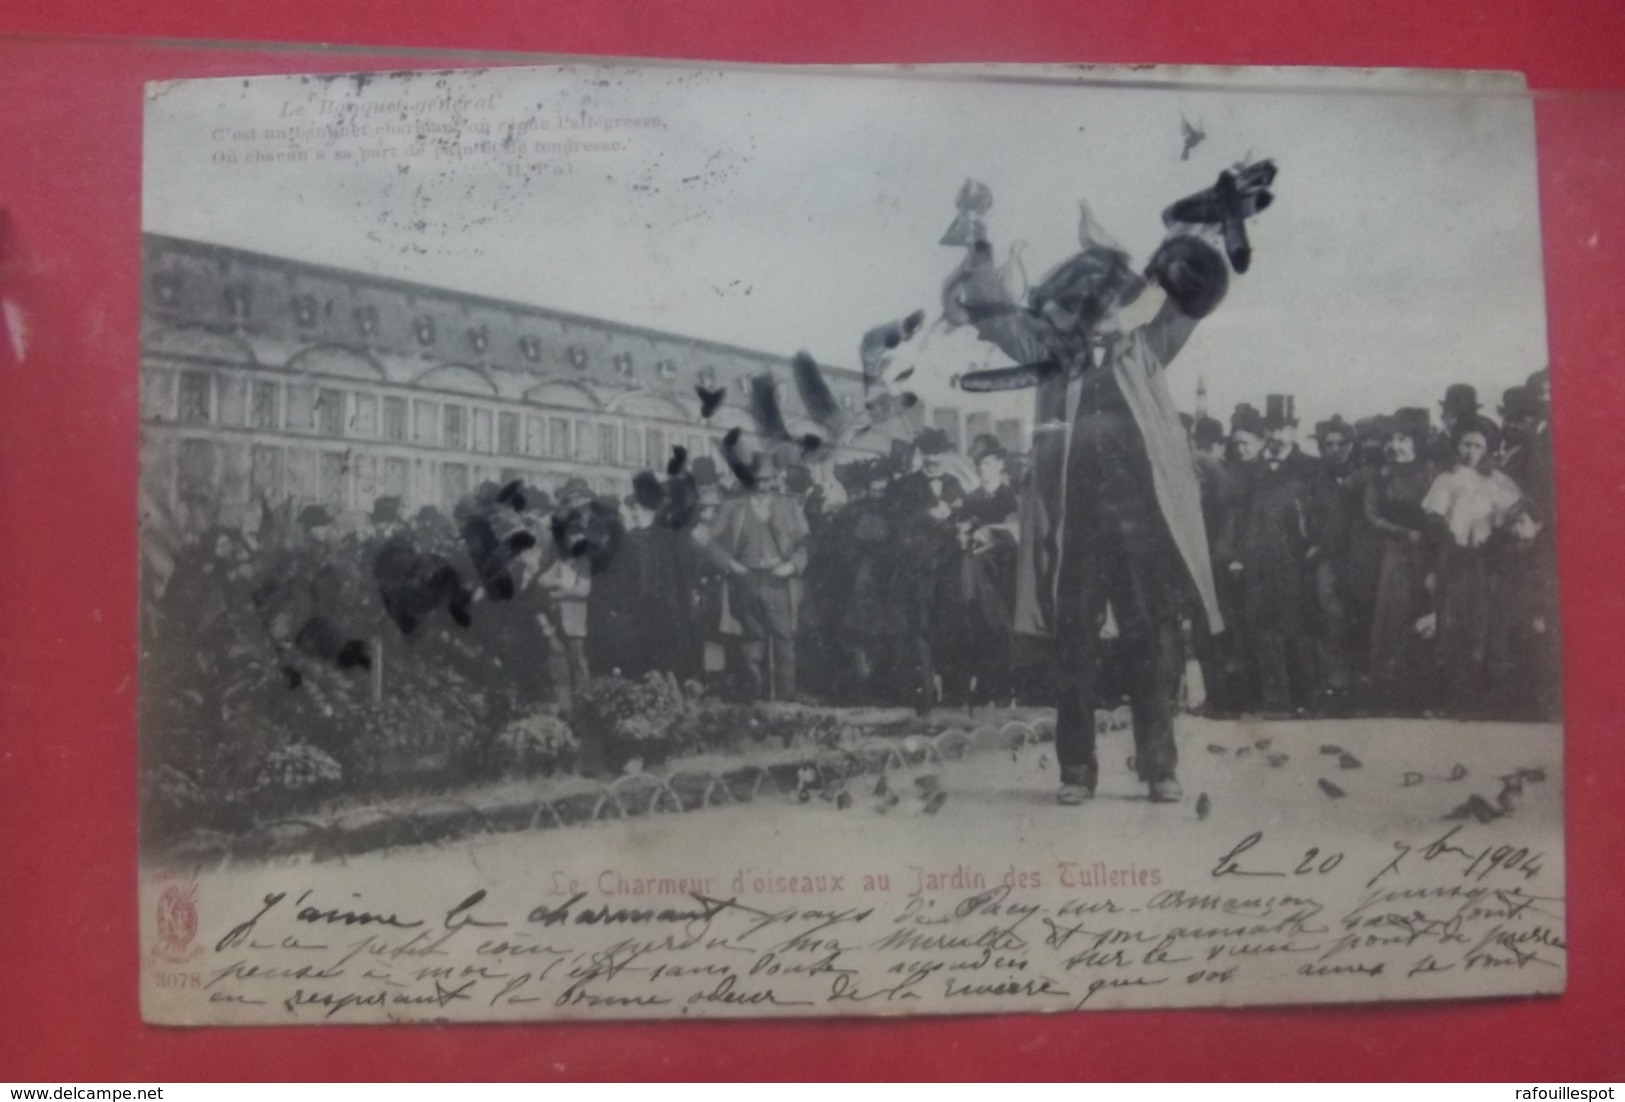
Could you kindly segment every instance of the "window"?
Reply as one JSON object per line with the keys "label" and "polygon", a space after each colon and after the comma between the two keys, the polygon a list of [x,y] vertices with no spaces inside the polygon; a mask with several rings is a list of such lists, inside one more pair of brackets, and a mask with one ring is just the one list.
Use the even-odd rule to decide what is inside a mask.
{"label": "window", "polygon": [[961,434],[960,411],[955,407],[939,407],[933,411],[933,425],[946,433],[954,448],[958,449],[961,443]]}
{"label": "window", "polygon": [[599,462],[612,465],[619,463],[619,430],[617,426],[611,425],[598,425],[599,447]]}
{"label": "window", "polygon": [[384,436],[385,440],[405,442],[408,438],[407,423],[407,399],[386,396],[383,407],[384,419]]}
{"label": "window", "polygon": [[498,417],[498,451],[504,455],[521,455],[519,433],[519,414],[508,412],[501,412]]}
{"label": "window", "polygon": [[317,456],[315,452],[304,449],[290,449],[285,458],[285,495],[302,503],[314,500],[316,495],[317,479],[316,471],[317,463]]}
{"label": "window", "polygon": [[182,423],[207,423],[210,419],[210,378],[205,372],[185,371],[180,374],[178,418]]}
{"label": "window", "polygon": [[543,418],[536,416],[526,416],[525,421],[525,454],[536,456],[546,455],[546,443],[545,422]]}
{"label": "window", "polygon": [[404,509],[410,498],[410,466],[408,460],[396,458],[385,459],[382,493],[386,496],[394,496],[400,498]]}
{"label": "window", "polygon": [[473,414],[473,450],[483,453],[490,453],[493,449],[493,419],[491,411],[483,409],[474,409]]}
{"label": "window", "polygon": [[571,456],[570,443],[570,422],[563,418],[549,418],[548,428],[549,444],[549,454],[552,458],[561,459],[567,459]]}
{"label": "window", "polygon": [[1021,419],[1012,418],[997,420],[994,432],[1000,443],[1009,451],[1020,452],[1025,450],[1025,443]]}
{"label": "window", "polygon": [[470,475],[468,465],[457,463],[444,463],[441,467],[442,482],[441,491],[441,504],[449,512],[468,494]]}
{"label": "window", "polygon": [[984,412],[968,413],[965,419],[965,428],[967,444],[973,443],[979,436],[992,434],[993,428],[993,420],[990,414]]}
{"label": "window", "polygon": [[624,460],[626,465],[632,467],[643,467],[643,437],[641,431],[638,427],[628,425],[625,430],[625,453]]}
{"label": "window", "polygon": [[280,448],[265,446],[253,446],[251,454],[250,488],[252,497],[256,500],[263,498],[272,503],[278,502],[283,495],[283,454]]}
{"label": "window", "polygon": [[667,458],[664,431],[654,428],[648,428],[645,435],[646,442],[645,449],[645,465],[651,468],[662,466]]}
{"label": "window", "polygon": [[378,399],[374,394],[356,393],[354,397],[354,401],[350,425],[353,435],[369,438],[377,437]]}
{"label": "window", "polygon": [[365,508],[370,507],[381,493],[379,476],[380,462],[376,457],[365,455],[352,455],[350,459],[354,470],[354,486],[353,499],[357,506]]}
{"label": "window", "polygon": [[703,436],[690,434],[687,438],[687,445],[690,463],[695,459],[708,454],[707,444]]}
{"label": "window", "polygon": [[167,420],[172,417],[175,405],[176,372],[161,368],[149,368],[142,371],[141,388],[142,416],[150,420]]}
{"label": "window", "polygon": [[213,444],[206,440],[188,439],[181,442],[179,458],[178,487],[182,501],[194,497],[214,498],[214,468],[215,450]]}
{"label": "window", "polygon": [[253,386],[250,416],[250,423],[253,428],[261,430],[277,430],[280,426],[278,407],[280,384],[273,382],[255,382]]}
{"label": "window", "polygon": [[590,454],[595,441],[591,433],[592,423],[582,420],[577,420],[574,425],[575,433],[573,455],[577,461],[591,462],[595,457]]}
{"label": "window", "polygon": [[416,442],[422,444],[439,444],[439,423],[440,411],[438,402],[418,401],[414,405],[414,434]]}
{"label": "window", "polygon": [[318,391],[317,410],[319,417],[319,430],[322,435],[330,437],[341,437],[345,435],[345,392],[337,389],[323,388]]}
{"label": "window", "polygon": [[318,492],[318,501],[335,509],[343,509],[347,506],[346,479],[348,471],[348,463],[346,454],[342,452],[324,451],[320,458]]}
{"label": "window", "polygon": [[460,405],[448,404],[444,406],[444,432],[443,443],[445,447],[460,450],[466,450],[468,446],[467,433],[467,408]]}
{"label": "window", "polygon": [[218,419],[220,423],[232,426],[242,426],[246,423],[247,383],[242,377],[222,376],[218,381]]}
{"label": "window", "polygon": [[287,387],[287,427],[291,430],[312,430],[315,424],[315,411],[316,389],[313,385],[294,383]]}

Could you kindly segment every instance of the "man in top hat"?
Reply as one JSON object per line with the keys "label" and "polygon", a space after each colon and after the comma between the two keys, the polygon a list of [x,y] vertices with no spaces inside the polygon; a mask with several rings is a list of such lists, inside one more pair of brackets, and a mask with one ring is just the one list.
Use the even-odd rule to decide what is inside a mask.
{"label": "man in top hat", "polygon": [[[1201,498],[1202,511],[1209,544],[1210,556],[1214,554],[1222,534],[1226,512],[1231,503],[1233,476],[1227,457],[1229,441],[1223,423],[1215,418],[1205,416],[1195,419],[1191,430],[1193,463]],[[1205,710],[1211,715],[1229,714],[1236,710],[1232,652],[1233,632],[1215,633],[1210,629],[1198,603],[1192,614],[1192,648],[1201,669],[1205,695]],[[1225,606],[1226,597],[1223,579],[1216,579],[1219,586],[1219,602],[1228,622],[1237,623]]]}
{"label": "man in top hat", "polygon": [[670,673],[686,679],[698,671],[698,648],[689,616],[691,587],[683,559],[688,545],[687,535],[656,519],[667,503],[666,490],[656,472],[645,470],[634,477],[632,491],[622,503],[627,522],[625,535],[614,558],[594,573],[588,601],[587,649],[589,668],[596,674],[616,673],[636,680],[650,672]]}
{"label": "man in top hat", "polygon": [[1456,459],[1455,438],[1463,426],[1473,424],[1479,416],[1481,408],[1475,387],[1469,384],[1457,383],[1448,386],[1440,405],[1441,429],[1432,434],[1427,444],[1427,457],[1445,470],[1454,465]]}
{"label": "man in top hat", "polygon": [[919,570],[899,552],[899,529],[904,517],[889,494],[894,472],[889,456],[846,463],[836,470],[849,498],[828,527],[827,553],[819,563],[819,575],[828,579],[829,603],[824,615],[832,665],[838,672],[828,689],[843,703],[895,704],[915,701],[921,692],[916,655],[905,643],[911,643],[907,579],[917,579]]}
{"label": "man in top hat", "polygon": [[1313,542],[1310,553],[1318,615],[1319,666],[1331,707],[1344,706],[1353,680],[1349,656],[1356,646],[1358,616],[1349,593],[1349,558],[1356,524],[1363,518],[1364,484],[1354,460],[1355,430],[1339,415],[1315,425],[1319,463],[1311,485],[1308,528]]}
{"label": "man in top hat", "polygon": [[553,560],[537,579],[537,584],[549,600],[548,619],[565,676],[554,683],[567,682],[572,700],[590,675],[587,656],[588,610],[594,572],[612,562],[624,533],[618,515],[598,502],[596,495],[584,478],[572,477],[563,484],[549,522],[553,546]]}
{"label": "man in top hat", "polygon": [[974,646],[971,629],[960,615],[957,530],[952,520],[965,498],[964,486],[948,467],[955,459],[953,443],[944,430],[933,427],[922,430],[913,441],[919,467],[895,481],[888,489],[888,498],[899,511],[897,539],[890,550],[902,559],[896,574],[906,589],[902,596],[907,615],[906,652],[912,656],[912,703],[922,713],[935,703],[937,677],[941,675],[943,697],[956,702],[963,697],[973,667],[969,652]]}
{"label": "man in top hat", "polygon": [[1549,421],[1551,416],[1551,399],[1550,368],[1543,368],[1528,376],[1525,385],[1534,395],[1541,421]]}
{"label": "man in top hat", "polygon": [[1314,545],[1309,528],[1310,498],[1318,464],[1296,446],[1297,420],[1291,395],[1268,395],[1264,418],[1265,446],[1258,456],[1246,465],[1228,570],[1242,581],[1245,621],[1255,652],[1265,712],[1282,715],[1307,709],[1313,694],[1313,647],[1310,627],[1315,596],[1309,554]]}
{"label": "man in top hat", "polygon": [[727,613],[738,623],[744,692],[755,699],[793,700],[797,693],[795,645],[810,531],[800,504],[782,492],[782,473],[777,455],[758,465],[757,476],[740,497],[723,500],[714,529],[707,534],[705,552],[726,575]]}
{"label": "man in top hat", "polygon": [[1355,680],[1363,684],[1369,672],[1370,640],[1382,553],[1382,538],[1366,517],[1363,499],[1374,483],[1381,478],[1387,442],[1393,428],[1392,418],[1384,414],[1357,419],[1354,426],[1353,485],[1351,493],[1358,491],[1360,505],[1353,517],[1344,564],[1344,592],[1350,617],[1348,663]]}
{"label": "man in top hat", "polygon": [[1539,381],[1546,373],[1542,372],[1530,377],[1536,384],[1510,388],[1504,392],[1501,413],[1503,418],[1506,444],[1503,469],[1525,494],[1537,521],[1549,531],[1554,510],[1554,479],[1552,446],[1549,417],[1549,391],[1544,399]]}

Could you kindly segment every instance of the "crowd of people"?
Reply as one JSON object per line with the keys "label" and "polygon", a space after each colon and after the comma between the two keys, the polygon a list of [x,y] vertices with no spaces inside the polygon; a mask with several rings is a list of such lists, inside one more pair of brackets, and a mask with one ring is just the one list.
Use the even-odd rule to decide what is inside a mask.
{"label": "crowd of people", "polygon": [[1315,424],[1316,458],[1300,451],[1290,398],[1271,396],[1263,413],[1248,404],[1237,408],[1228,430],[1212,419],[1192,423],[1192,436],[1221,605],[1231,630],[1212,636],[1197,621],[1192,639],[1205,681],[1207,710],[1216,714],[1438,714],[1464,718],[1557,718],[1559,675],[1549,378],[1544,370],[1502,393],[1499,424],[1484,413],[1474,386],[1454,383],[1440,402],[1440,425],[1419,406],[1348,423],[1338,416]]}
{"label": "crowd of people", "polygon": [[[1502,394],[1499,423],[1485,414],[1473,386],[1453,384],[1440,404],[1438,423],[1421,407],[1348,422],[1337,416],[1313,425],[1314,456],[1302,449],[1290,396],[1237,407],[1228,428],[1213,418],[1186,418],[1226,631],[1209,632],[1199,603],[1191,599],[1185,634],[1199,674],[1184,678],[1184,702],[1217,716],[1389,714],[1555,718],[1559,686],[1548,383],[1543,371]],[[962,456],[943,431],[928,428],[897,453],[840,466],[824,485],[794,461],[768,465],[748,489],[702,456],[692,464],[692,501],[649,472],[620,503],[594,498],[583,482],[565,486],[554,516],[594,501],[616,531],[608,553],[567,554],[557,540],[541,539],[516,559],[517,590],[535,604],[549,649],[562,658],[561,693],[590,673],[638,677],[653,669],[706,681],[728,697],[916,707],[1047,704],[1065,673],[1040,643],[1017,634],[1013,621],[1025,470],[991,435],[974,438]]]}
{"label": "crowd of people", "polygon": [[[380,499],[365,530],[342,537],[322,506],[305,508],[289,541],[270,593],[254,590],[248,540],[217,532],[177,564],[170,604],[207,582],[222,553],[238,560],[243,589],[287,654],[361,667],[379,633],[436,637],[448,660],[500,666],[522,699],[564,703],[591,676],[670,673],[730,699],[930,707],[1052,705],[1068,674],[1051,646],[1017,632],[1014,614],[1027,461],[984,434],[961,453],[941,429],[926,429],[892,454],[836,466],[834,480],[820,482],[790,454],[745,485],[708,457],[695,458],[676,479],[645,471],[619,501],[572,479],[553,497],[534,489],[487,486],[448,516],[430,508],[408,519],[393,499]],[[1548,388],[1544,371],[1502,395],[1499,424],[1485,415],[1472,386],[1450,386],[1437,424],[1421,407],[1348,422],[1337,416],[1313,425],[1314,456],[1302,449],[1290,396],[1237,407],[1227,427],[1213,417],[1185,417],[1225,631],[1209,632],[1202,602],[1185,595],[1183,704],[1217,716],[1363,715],[1556,718],[1559,685]],[[1105,682],[1111,696],[1113,622],[1107,615]],[[459,644],[460,624],[475,626],[479,648]]]}

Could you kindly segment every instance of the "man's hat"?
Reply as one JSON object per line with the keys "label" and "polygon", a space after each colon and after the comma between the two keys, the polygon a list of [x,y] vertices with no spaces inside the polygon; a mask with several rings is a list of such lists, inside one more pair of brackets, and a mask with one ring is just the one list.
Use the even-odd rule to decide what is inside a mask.
{"label": "man's hat", "polygon": [[1263,416],[1256,408],[1249,403],[1240,403],[1236,408],[1231,418],[1231,433],[1242,432],[1261,437],[1264,435],[1266,426]]}
{"label": "man's hat", "polygon": [[697,485],[704,487],[710,485],[717,485],[719,481],[718,470],[714,459],[708,456],[700,456],[695,458],[690,462],[689,471]]}
{"label": "man's hat", "polygon": [[1271,394],[1266,396],[1266,410],[1264,419],[1266,430],[1297,425],[1294,396],[1290,395]]}
{"label": "man's hat", "polygon": [[785,476],[785,487],[787,492],[792,495],[798,496],[811,489],[813,482],[810,470],[803,464],[798,462],[786,467]]}
{"label": "man's hat", "polygon": [[1317,440],[1323,440],[1330,435],[1341,435],[1348,439],[1352,440],[1354,436],[1354,430],[1341,416],[1334,414],[1330,419],[1322,421],[1316,423],[1314,434]]}
{"label": "man's hat", "polygon": [[334,518],[332,514],[324,505],[312,504],[303,508],[299,514],[298,523],[301,528],[308,531],[313,528],[334,524]]}
{"label": "man's hat", "polygon": [[1394,432],[1394,422],[1391,416],[1384,414],[1380,414],[1358,420],[1355,427],[1357,439],[1363,441],[1371,441],[1381,444]]}
{"label": "man's hat", "polygon": [[1203,448],[1210,447],[1222,442],[1225,436],[1224,425],[1218,420],[1209,416],[1204,416],[1196,420],[1194,428],[1194,438],[1197,446]]}
{"label": "man's hat", "polygon": [[1469,418],[1476,415],[1481,407],[1477,397],[1476,388],[1469,384],[1458,383],[1449,385],[1440,404],[1442,409],[1454,412]]}
{"label": "man's hat", "polygon": [[980,462],[984,457],[993,456],[1006,457],[1007,450],[997,437],[988,433],[981,433],[974,437],[969,447],[969,456],[973,462]]}
{"label": "man's hat", "polygon": [[1191,432],[1194,428],[1195,420],[1193,415],[1183,411],[1179,411],[1178,417],[1182,426],[1187,433]]}
{"label": "man's hat", "polygon": [[922,430],[916,437],[914,442],[915,446],[922,455],[936,455],[953,451],[953,443],[945,430],[933,426]]}
{"label": "man's hat", "polygon": [[383,524],[392,523],[401,519],[403,514],[403,503],[401,497],[397,495],[387,495],[375,498],[369,517],[370,522],[374,524]]}
{"label": "man's hat", "polygon": [[834,468],[834,476],[839,483],[849,491],[866,489],[868,485],[868,472],[869,460],[856,460],[845,463],[839,464]]}
{"label": "man's hat", "polygon": [[665,502],[665,490],[658,475],[652,470],[642,470],[634,476],[632,484],[632,493],[626,501],[628,505],[634,504],[652,511],[658,511]]}
{"label": "man's hat", "polygon": [[578,477],[572,477],[565,482],[559,494],[559,504],[566,507],[578,505],[595,499],[597,496],[585,479]]}
{"label": "man's hat", "polygon": [[1431,431],[1431,423],[1428,410],[1417,407],[1403,407],[1394,412],[1390,433],[1409,436],[1419,445],[1426,441]]}
{"label": "man's hat", "polygon": [[1545,388],[1550,386],[1550,368],[1543,368],[1531,374],[1527,379],[1525,385],[1533,389]]}
{"label": "man's hat", "polygon": [[1499,411],[1504,420],[1508,422],[1525,417],[1538,417],[1541,411],[1539,398],[1536,392],[1528,386],[1515,386],[1504,390]]}

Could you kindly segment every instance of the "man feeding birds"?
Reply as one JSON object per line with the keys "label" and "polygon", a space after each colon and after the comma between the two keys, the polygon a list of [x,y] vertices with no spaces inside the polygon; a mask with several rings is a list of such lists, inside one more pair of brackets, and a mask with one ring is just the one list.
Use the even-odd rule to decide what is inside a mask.
{"label": "man feeding birds", "polygon": [[[1181,799],[1173,725],[1174,699],[1181,670],[1180,615],[1193,588],[1214,631],[1223,630],[1189,444],[1163,373],[1201,320],[1221,304],[1232,269],[1242,273],[1251,259],[1244,221],[1268,206],[1275,168],[1267,161],[1226,171],[1213,188],[1174,203],[1162,216],[1169,232],[1142,273],[1134,270],[1128,254],[1105,237],[1085,205],[1079,229],[1081,251],[1058,266],[1018,301],[990,271],[992,251],[983,234],[966,234],[969,257],[944,288],[944,316],[967,323],[1014,361],[1014,366],[966,374],[959,385],[970,392],[1037,387],[1031,476],[1022,498],[1015,631],[1049,641],[1059,667],[1056,751],[1061,769],[1060,803],[1073,806],[1094,797],[1098,776],[1093,717],[1101,698],[1107,618],[1113,622],[1132,711],[1136,772],[1156,803]],[[993,198],[984,185],[967,185],[960,195],[960,222],[979,222]]]}

